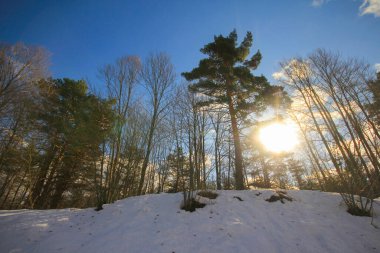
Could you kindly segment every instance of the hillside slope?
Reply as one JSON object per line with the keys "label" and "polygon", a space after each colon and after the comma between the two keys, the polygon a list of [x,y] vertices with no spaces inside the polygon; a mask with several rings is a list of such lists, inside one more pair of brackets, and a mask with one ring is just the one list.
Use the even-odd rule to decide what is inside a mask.
{"label": "hillside slope", "polygon": [[[139,196],[126,199],[104,206],[104,210],[97,212],[92,209],[71,209],[36,211],[28,210],[0,211],[0,252],[39,252],[43,253],[62,252],[98,253],[113,252],[164,252],[168,253],[195,252],[256,252],[260,253],[271,252],[380,252],[380,230],[370,225],[371,217],[356,217],[347,213],[339,195],[312,191],[288,191],[288,195],[295,199],[291,202],[270,202],[264,201],[274,192],[270,190],[257,190],[253,191],[220,191],[216,200],[202,199],[208,205],[191,213],[179,209],[183,194],[163,194]],[[380,215],[380,203],[378,200],[375,204],[375,214]],[[374,217],[374,223],[380,226],[380,217]],[[239,196],[243,201],[233,197]]]}

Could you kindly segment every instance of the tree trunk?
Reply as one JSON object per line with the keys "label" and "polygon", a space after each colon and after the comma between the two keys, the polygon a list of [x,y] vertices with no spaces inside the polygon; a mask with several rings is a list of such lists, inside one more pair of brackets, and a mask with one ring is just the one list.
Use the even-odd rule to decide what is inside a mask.
{"label": "tree trunk", "polygon": [[229,100],[228,102],[229,108],[229,112],[231,119],[231,123],[233,138],[235,150],[235,186],[236,190],[243,190],[245,189],[244,185],[243,164],[242,152],[241,148],[239,130],[238,128],[236,114],[235,109],[233,105],[232,97],[229,93],[228,96]]}
{"label": "tree trunk", "polygon": [[142,167],[140,180],[139,183],[137,195],[141,195],[142,194],[145,177],[146,171],[149,161],[150,154],[151,152],[151,148],[153,140],[154,132],[156,125],[157,118],[157,114],[156,109],[155,109],[152,119],[149,131],[147,146],[147,148],[143,163]]}

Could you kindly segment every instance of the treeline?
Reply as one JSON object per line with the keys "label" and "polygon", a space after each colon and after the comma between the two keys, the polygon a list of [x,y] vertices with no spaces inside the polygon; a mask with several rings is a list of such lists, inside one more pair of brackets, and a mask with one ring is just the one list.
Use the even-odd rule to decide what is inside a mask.
{"label": "treeline", "polygon": [[[368,215],[372,206],[372,199],[380,196],[380,153],[379,117],[380,73],[377,73],[377,79],[374,79],[374,73],[369,65],[355,59],[346,59],[339,55],[325,50],[318,50],[306,58],[300,58],[291,60],[282,64],[283,72],[283,83],[293,90],[293,103],[291,114],[294,121],[298,124],[302,137],[304,138],[308,165],[312,170],[312,175],[318,182],[322,190],[340,192],[351,213]],[[354,196],[361,196],[359,200]]]}
{"label": "treeline", "polygon": [[[283,87],[270,85],[265,77],[252,75],[262,59],[259,51],[250,56],[253,38],[249,32],[239,44],[234,30],[227,37],[217,36],[200,51],[207,56],[192,71],[182,74],[187,81],[181,84],[169,57],[165,53],[152,54],[143,60],[136,56],[126,56],[99,68],[99,77],[107,92],[92,91],[84,80],[52,79],[47,72],[48,55],[43,49],[21,44],[0,46],[0,209],[82,207],[97,206],[130,196],[153,193],[203,189],[244,189],[250,186],[331,190],[345,192],[349,190],[344,182],[358,182],[355,191],[364,191],[379,194],[378,82],[372,80],[369,71],[360,79],[348,79],[343,74],[359,69],[350,62],[343,62],[354,69],[338,69],[332,79],[343,78],[330,86],[318,75],[307,85],[300,69],[311,62],[298,60],[284,64],[284,82],[292,88],[288,96]],[[294,121],[298,123],[305,141],[304,156],[285,153],[277,155],[264,151],[251,135],[260,127],[259,116],[269,108],[273,108],[285,118],[289,111]],[[307,73],[311,75],[314,65],[307,66]],[[333,90],[336,97],[330,99],[326,94],[332,95]],[[290,96],[294,102],[290,107]]]}

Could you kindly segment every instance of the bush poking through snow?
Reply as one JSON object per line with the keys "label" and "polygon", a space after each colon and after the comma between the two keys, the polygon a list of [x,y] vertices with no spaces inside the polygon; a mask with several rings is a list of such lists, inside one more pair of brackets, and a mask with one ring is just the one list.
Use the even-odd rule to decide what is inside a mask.
{"label": "bush poking through snow", "polygon": [[373,209],[373,202],[374,198],[378,195],[378,190],[376,190],[376,187],[373,182],[374,180],[363,179],[358,173],[350,175],[346,175],[343,179],[347,180],[341,184],[344,186],[340,193],[340,194],[347,207],[347,212],[353,215],[358,216],[367,216],[371,217]]}
{"label": "bush poking through snow", "polygon": [[285,191],[275,191],[277,192],[270,197],[271,198],[266,199],[266,201],[271,202],[275,202],[280,200],[282,204],[286,203],[284,201],[284,199],[290,201],[290,203],[293,199],[289,196],[287,194]]}
{"label": "bush poking through snow", "polygon": [[357,196],[353,194],[347,194],[341,193],[341,195],[347,207],[347,212],[351,214],[351,215],[360,216],[365,216],[372,217],[373,199],[367,198],[361,196]]}
{"label": "bush poking through snow", "polygon": [[181,205],[181,209],[187,211],[192,212],[196,210],[196,208],[203,208],[206,204],[201,203],[196,200],[193,195],[193,191],[189,190],[190,191],[185,190],[183,193],[184,199],[183,197],[183,201]]}
{"label": "bush poking through snow", "polygon": [[187,201],[182,204],[181,209],[186,211],[193,212],[197,209],[195,208],[202,208],[206,206],[207,205],[199,202],[194,198],[189,198],[191,199],[187,199]]}
{"label": "bush poking through snow", "polygon": [[203,190],[205,191],[200,191],[196,194],[202,197],[204,197],[210,199],[216,199],[218,195],[217,193],[207,190]]}
{"label": "bush poking through snow", "polygon": [[372,216],[371,214],[371,210],[364,210],[360,208],[357,206],[352,206],[354,207],[349,207],[346,211],[352,215],[359,216],[366,216],[370,217]]}

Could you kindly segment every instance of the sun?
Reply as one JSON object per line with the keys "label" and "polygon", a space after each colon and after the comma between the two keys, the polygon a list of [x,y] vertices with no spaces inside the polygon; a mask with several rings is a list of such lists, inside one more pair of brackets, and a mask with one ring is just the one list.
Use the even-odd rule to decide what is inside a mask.
{"label": "sun", "polygon": [[292,151],[299,142],[297,133],[296,128],[294,124],[288,123],[276,123],[263,127],[259,132],[259,139],[266,149],[273,152],[277,153],[286,152]]}

